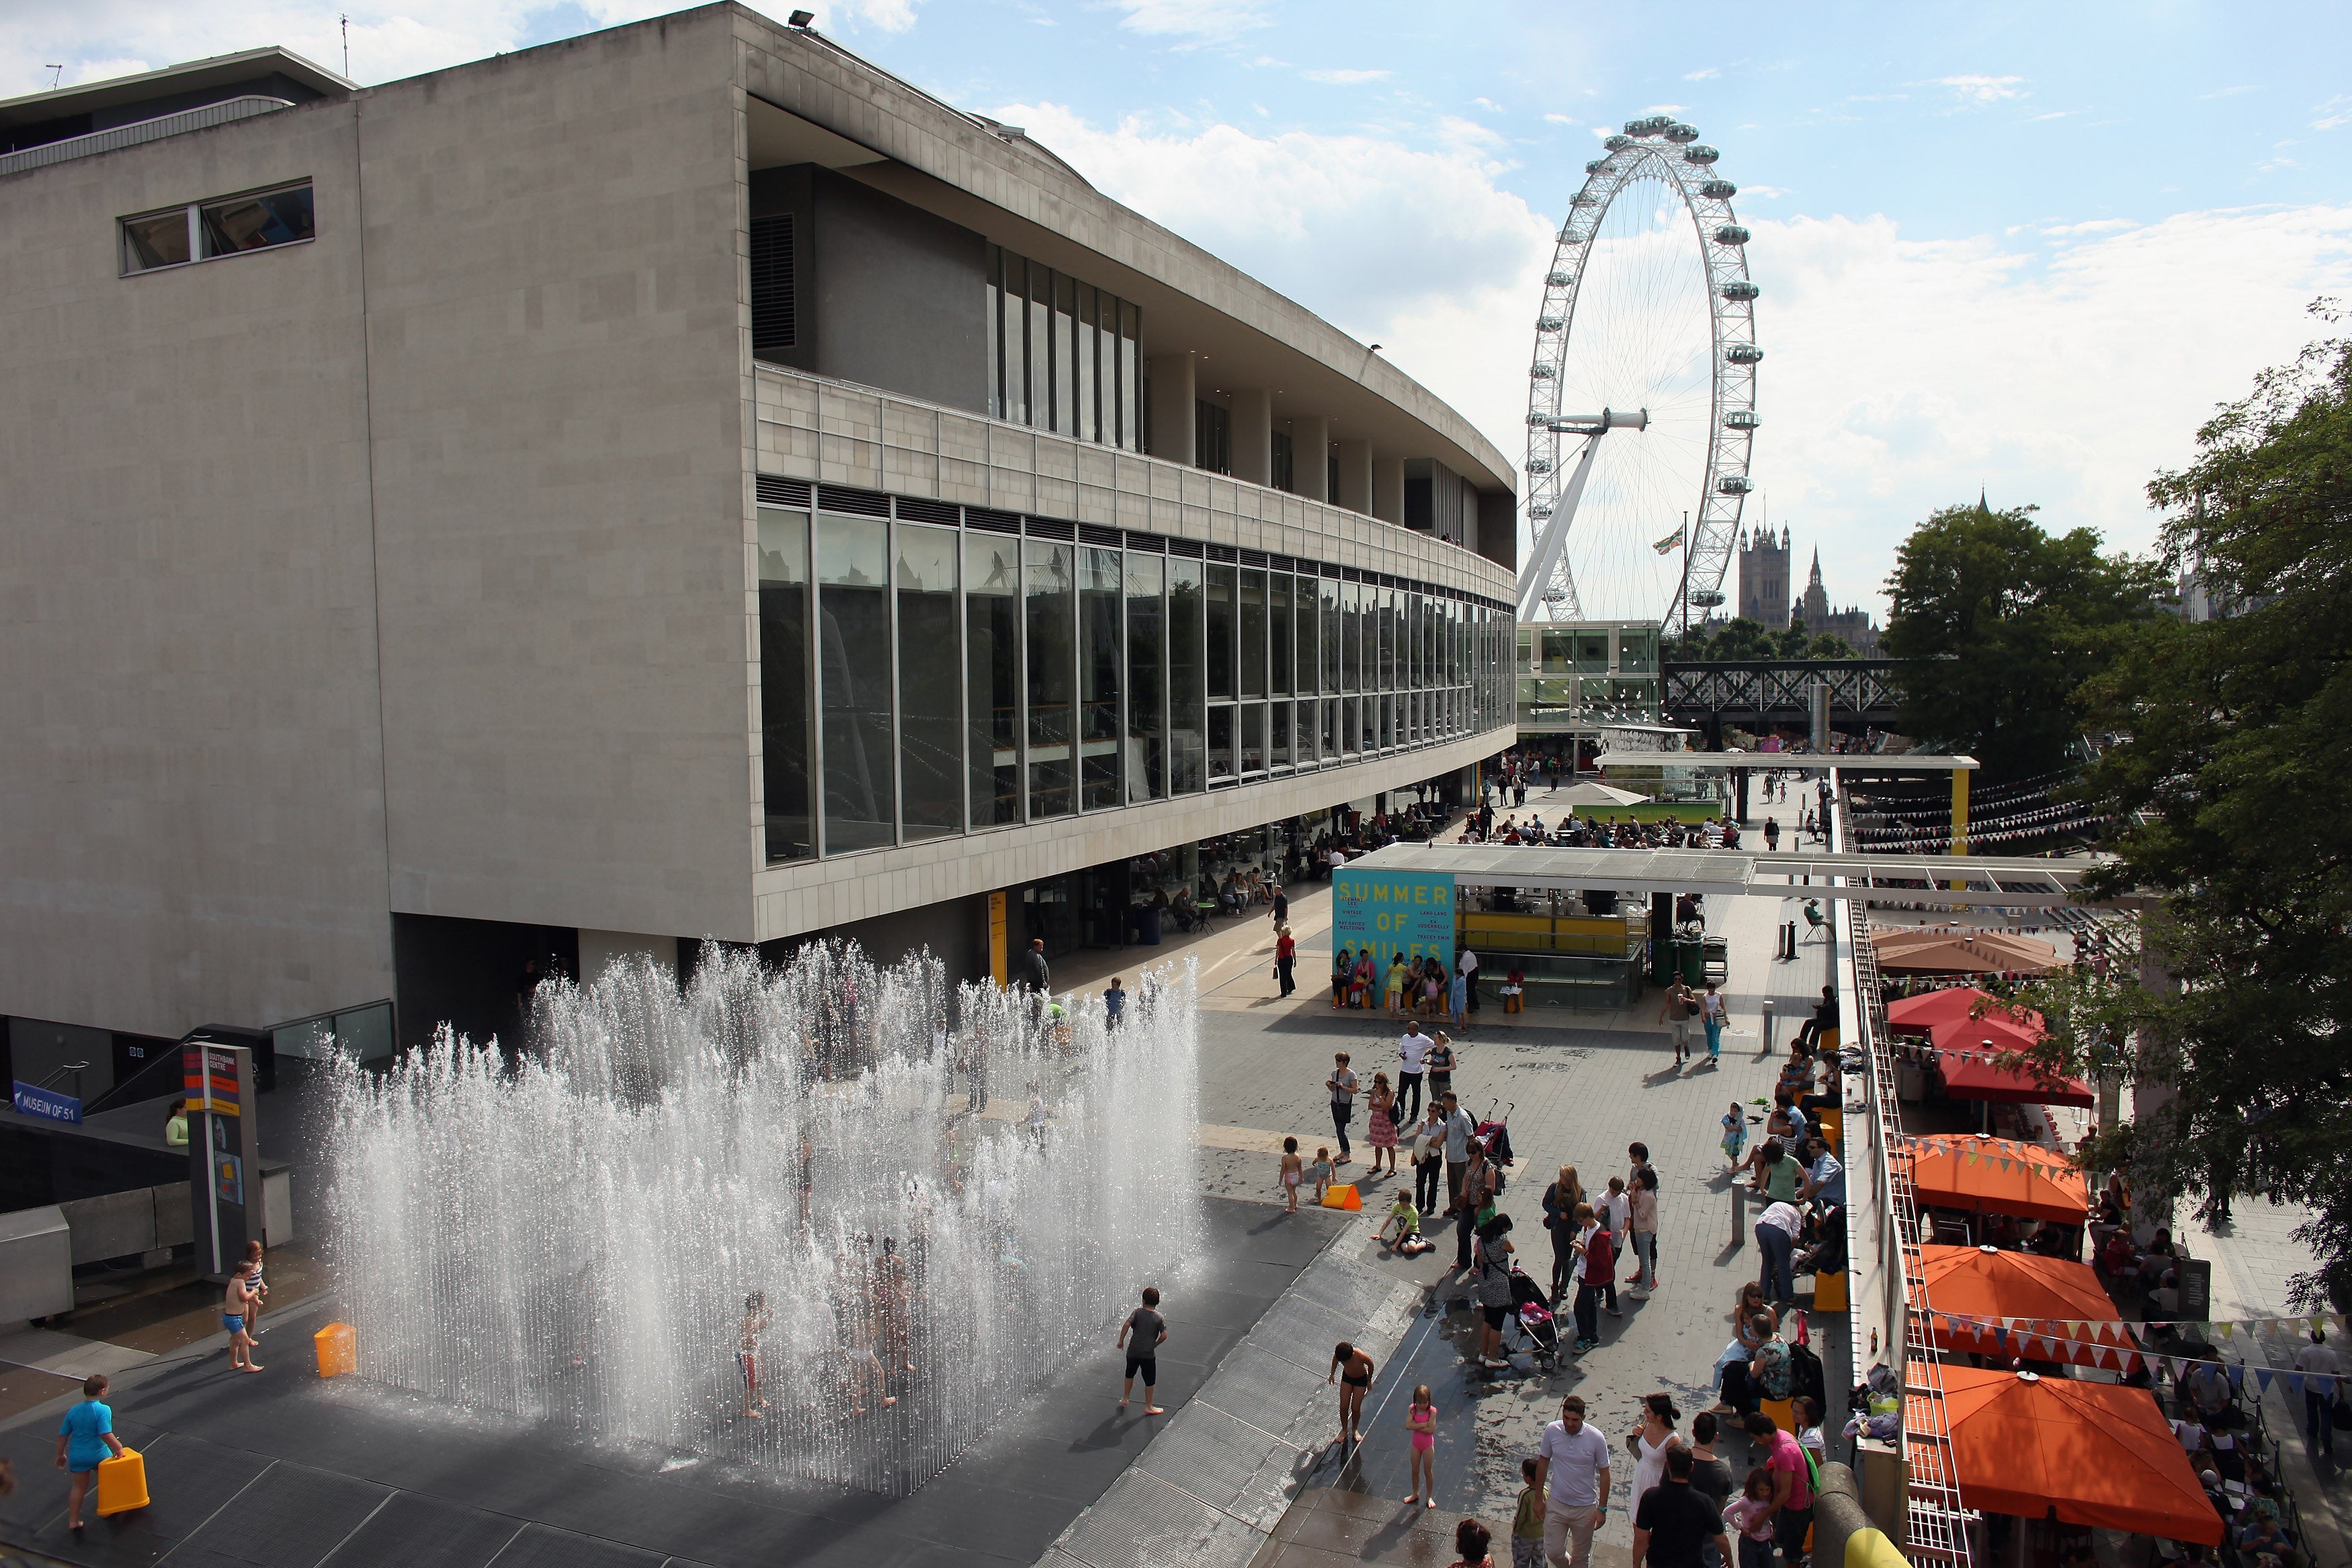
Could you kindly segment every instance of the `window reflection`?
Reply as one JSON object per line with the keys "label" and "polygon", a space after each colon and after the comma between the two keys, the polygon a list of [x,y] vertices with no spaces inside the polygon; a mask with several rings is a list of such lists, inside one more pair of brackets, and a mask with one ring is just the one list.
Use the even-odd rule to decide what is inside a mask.
{"label": "window reflection", "polygon": [[995,418],[1134,451],[1142,450],[1139,308],[1092,285],[992,245],[987,252],[984,305],[991,354],[989,413]]}
{"label": "window reflection", "polygon": [[1024,543],[1027,569],[1026,663],[1029,815],[1031,820],[1066,815],[1073,810],[1075,668],[1073,546],[1033,538]]}
{"label": "window reflection", "polygon": [[1120,699],[1122,691],[1121,602],[1124,579],[1119,550],[1086,547],[1080,549],[1079,613],[1080,624],[1080,740],[1082,806],[1090,810],[1120,805],[1121,743]]}
{"label": "window reflection", "polygon": [[971,821],[975,829],[1019,821],[1021,782],[1019,751],[1020,654],[1018,539],[969,533],[964,538],[965,640],[967,731]]}
{"label": "window reflection", "polygon": [[1127,760],[1128,800],[1131,802],[1162,799],[1168,794],[1165,705],[1167,695],[1167,614],[1164,601],[1165,560],[1158,555],[1130,552],[1126,555],[1126,623],[1129,682],[1127,725],[1129,753]]}
{"label": "window reflection", "polygon": [[1170,561],[1169,639],[1172,790],[1180,796],[1205,789],[1205,674],[1203,644],[1204,593],[1202,563],[1172,558]]}
{"label": "window reflection", "polygon": [[958,539],[954,530],[901,523],[898,528],[895,574],[898,619],[900,766],[904,834],[909,841],[958,832],[962,816],[961,682],[956,662],[940,657],[940,650],[954,647],[957,637],[956,594]]}
{"label": "window reflection", "polygon": [[1212,562],[1206,569],[1207,644],[1206,664],[1209,698],[1213,701],[1233,699],[1235,695],[1234,680],[1236,567]]}
{"label": "window reflection", "polygon": [[808,514],[764,507],[758,511],[758,556],[762,764],[766,858],[772,862],[808,858],[817,852],[810,805],[808,554]]}
{"label": "window reflection", "polygon": [[891,653],[887,581],[887,523],[883,519],[818,514],[816,564],[820,619],[817,652],[821,701],[825,852],[831,853],[887,845],[896,838],[891,743]]}

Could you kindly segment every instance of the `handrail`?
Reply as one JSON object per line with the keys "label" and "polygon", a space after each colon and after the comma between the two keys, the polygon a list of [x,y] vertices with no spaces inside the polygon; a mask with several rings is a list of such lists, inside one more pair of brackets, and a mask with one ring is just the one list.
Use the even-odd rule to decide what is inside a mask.
{"label": "handrail", "polygon": [[245,95],[56,141],[42,143],[0,155],[0,176],[119,149],[188,131],[208,128],[292,107],[290,100],[262,95]]}
{"label": "handrail", "polygon": [[[1901,1289],[1889,1349],[1900,1357],[1902,1426],[1897,1434],[1898,1451],[1907,1469],[1907,1497],[1904,1552],[1908,1558],[1969,1568],[1971,1551],[1966,1526],[1968,1518],[1951,1461],[1950,1432],[1940,1372],[1929,1333],[1932,1309],[1925,1284],[1916,1197],[1909,1166],[1893,1158],[1909,1142],[1901,1130],[1891,1042],[1866,901],[1842,902],[1848,924],[1850,956],[1857,1003],[1853,1017],[1870,1066],[1873,1152],[1877,1185],[1895,1238]],[[1833,825],[1842,841],[1846,826],[1845,793],[1833,782]],[[1911,1383],[1914,1366],[1920,1369],[1921,1384]]]}

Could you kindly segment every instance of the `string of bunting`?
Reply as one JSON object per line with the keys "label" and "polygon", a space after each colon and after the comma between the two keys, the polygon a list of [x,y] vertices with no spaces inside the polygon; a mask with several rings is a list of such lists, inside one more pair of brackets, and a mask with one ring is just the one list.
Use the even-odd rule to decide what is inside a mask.
{"label": "string of bunting", "polygon": [[2080,1176],[2081,1168],[2070,1162],[2062,1163],[2058,1160],[2034,1160],[2014,1155],[1993,1153],[1978,1146],[1950,1145],[1936,1139],[1913,1139],[1910,1144],[1915,1155],[1955,1155],[1967,1166],[1993,1162],[2004,1172],[2021,1168],[2046,1177]]}
{"label": "string of bunting", "polygon": [[[2205,1363],[2197,1358],[2159,1354],[2110,1340],[2074,1337],[2106,1326],[2085,1320],[2034,1320],[1929,1312],[1943,1334],[1958,1339],[1990,1340],[2000,1352],[2013,1351],[2025,1359],[2087,1365],[2129,1375],[2147,1363],[2179,1383],[2198,1364],[2218,1365],[2238,1388],[2250,1374],[2264,1395],[2279,1379],[2285,1379],[2292,1393],[2302,1394],[2306,1375],[2296,1368],[2253,1362]],[[2228,1338],[2231,1326],[2293,1323],[2298,1327],[2342,1325],[2344,1319],[2315,1316],[2309,1318],[2268,1318],[2195,1324],[2212,1327]],[[2137,1326],[2192,1326],[2181,1322]]]}

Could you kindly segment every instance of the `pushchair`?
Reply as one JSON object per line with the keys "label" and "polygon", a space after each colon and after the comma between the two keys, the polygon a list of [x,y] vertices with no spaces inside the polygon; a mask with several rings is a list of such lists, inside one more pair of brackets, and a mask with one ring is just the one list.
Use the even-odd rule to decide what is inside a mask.
{"label": "pushchair", "polygon": [[1515,1102],[1507,1106],[1497,1100],[1490,1107],[1488,1118],[1476,1124],[1475,1135],[1485,1145],[1491,1159],[1499,1166],[1509,1166],[1515,1163],[1507,1128],[1507,1117],[1515,1108]]}
{"label": "pushchair", "polygon": [[1559,1352],[1557,1324],[1541,1288],[1514,1263],[1510,1276],[1513,1299],[1513,1317],[1540,1368],[1548,1372],[1557,1368]]}

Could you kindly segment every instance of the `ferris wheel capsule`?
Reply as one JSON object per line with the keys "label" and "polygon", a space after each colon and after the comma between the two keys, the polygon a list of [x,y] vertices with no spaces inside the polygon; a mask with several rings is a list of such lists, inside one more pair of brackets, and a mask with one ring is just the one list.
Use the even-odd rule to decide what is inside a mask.
{"label": "ferris wheel capsule", "polygon": [[1750,280],[1736,279],[1722,285],[1719,290],[1721,297],[1727,300],[1738,301],[1752,301],[1760,296],[1760,287]]}
{"label": "ferris wheel capsule", "polygon": [[1633,137],[1622,134],[1612,134],[1605,139],[1602,144],[1607,151],[1613,153],[1633,144]]}
{"label": "ferris wheel capsule", "polygon": [[1759,427],[1761,419],[1751,410],[1734,410],[1726,413],[1723,423],[1729,428],[1751,431]]}
{"label": "ferris wheel capsule", "polygon": [[1714,230],[1714,237],[1717,243],[1727,246],[1743,246],[1748,244],[1751,237],[1750,232],[1747,227],[1737,225],[1724,225]]}
{"label": "ferris wheel capsule", "polygon": [[1694,144],[1685,148],[1683,154],[1686,162],[1702,166],[1713,164],[1720,159],[1720,152],[1717,148],[1704,144]]}
{"label": "ferris wheel capsule", "polygon": [[1608,166],[1608,160],[1603,158],[1588,161],[1584,166],[1586,173],[1590,175],[1597,174]]}
{"label": "ferris wheel capsule", "polygon": [[1764,356],[1764,351],[1756,345],[1745,343],[1736,343],[1726,349],[1724,357],[1727,362],[1738,365],[1751,366],[1760,362]]}
{"label": "ferris wheel capsule", "polygon": [[1556,270],[1547,274],[1546,284],[1547,288],[1564,288],[1570,286],[1573,280],[1573,275],[1566,271]]}
{"label": "ferris wheel capsule", "polygon": [[1697,128],[1685,122],[1675,121],[1668,126],[1664,133],[1666,140],[1676,144],[1685,144],[1695,142],[1700,135]]}
{"label": "ferris wheel capsule", "polygon": [[1717,481],[1716,487],[1719,493],[1728,496],[1744,496],[1752,490],[1751,481],[1744,476],[1732,475],[1725,476]]}
{"label": "ferris wheel capsule", "polygon": [[1711,179],[1701,183],[1698,189],[1698,194],[1706,200],[1728,202],[1737,194],[1737,186],[1732,182],[1717,179]]}

